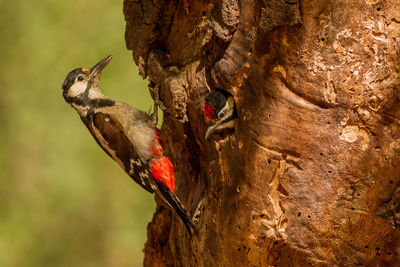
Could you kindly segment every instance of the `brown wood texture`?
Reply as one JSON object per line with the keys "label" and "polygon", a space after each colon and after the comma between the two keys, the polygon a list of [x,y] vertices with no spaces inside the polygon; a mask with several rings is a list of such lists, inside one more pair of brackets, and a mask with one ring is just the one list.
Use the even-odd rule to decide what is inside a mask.
{"label": "brown wood texture", "polygon": [[[178,188],[177,193],[190,212],[195,215],[200,232],[199,238],[191,240],[179,218],[160,205],[148,230],[149,239],[145,248],[145,266],[399,266],[400,225],[400,93],[399,89],[400,35],[400,5],[398,0],[319,0],[280,0],[268,1],[236,0],[137,1],[125,0],[126,42],[141,73],[153,83],[161,85],[161,99],[166,107],[162,131],[164,145],[174,164]],[[221,88],[232,93],[236,102],[238,114],[237,126],[233,134],[206,142],[204,137],[207,126],[203,117],[201,103],[209,88]]]}

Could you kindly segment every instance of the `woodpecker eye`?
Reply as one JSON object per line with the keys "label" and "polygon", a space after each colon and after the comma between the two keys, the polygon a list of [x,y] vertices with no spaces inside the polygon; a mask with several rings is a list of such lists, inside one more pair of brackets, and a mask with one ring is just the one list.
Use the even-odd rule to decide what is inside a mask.
{"label": "woodpecker eye", "polygon": [[226,114],[224,112],[220,112],[218,115],[219,118],[221,118]]}
{"label": "woodpecker eye", "polygon": [[85,78],[81,75],[77,77],[78,82],[79,81],[83,81],[84,79]]}

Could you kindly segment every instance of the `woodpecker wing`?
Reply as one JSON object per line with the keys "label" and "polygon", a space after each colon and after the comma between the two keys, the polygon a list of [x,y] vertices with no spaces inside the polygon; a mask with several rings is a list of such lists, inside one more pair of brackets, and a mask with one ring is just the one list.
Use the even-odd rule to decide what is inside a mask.
{"label": "woodpecker wing", "polygon": [[92,117],[89,129],[97,142],[109,156],[113,158],[129,175],[134,180],[145,189],[151,193],[155,192],[175,210],[184,223],[187,229],[190,234],[194,233],[197,235],[198,231],[180,200],[164,181],[155,179],[151,172],[151,168],[148,163],[143,161],[139,156],[130,140],[125,134],[122,126],[118,120],[113,115],[102,112],[95,112]]}
{"label": "woodpecker wing", "polygon": [[195,233],[193,234],[198,235],[198,231],[192,220],[189,216],[184,206],[178,198],[175,193],[170,190],[165,184],[156,180],[154,180],[157,186],[158,190],[156,191],[162,199],[170,205],[177,213],[183,222],[184,222],[185,226],[190,234]]}
{"label": "woodpecker wing", "polygon": [[135,150],[133,145],[125,134],[122,126],[118,120],[111,115],[106,113],[98,112],[93,114],[90,127],[88,127],[97,142],[109,156],[113,158],[125,171],[128,175],[147,191],[153,193],[155,189],[155,185],[150,183],[154,180],[149,170],[149,165],[141,159]]}

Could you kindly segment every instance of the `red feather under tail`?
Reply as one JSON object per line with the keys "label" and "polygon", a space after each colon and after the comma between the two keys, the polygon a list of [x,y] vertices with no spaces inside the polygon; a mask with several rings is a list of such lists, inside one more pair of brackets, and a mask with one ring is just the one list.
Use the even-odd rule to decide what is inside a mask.
{"label": "red feather under tail", "polygon": [[150,162],[150,166],[153,177],[158,181],[161,182],[168,187],[171,191],[175,193],[175,184],[174,179],[173,166],[171,162],[168,157],[162,156],[154,159]]}
{"label": "red feather under tail", "polygon": [[163,149],[161,145],[161,139],[160,134],[158,130],[156,130],[156,142],[153,148],[152,153],[154,157],[150,162],[150,166],[151,172],[153,176],[157,181],[161,182],[168,187],[171,191],[175,193],[175,186],[174,177],[173,166],[169,158],[163,155]]}

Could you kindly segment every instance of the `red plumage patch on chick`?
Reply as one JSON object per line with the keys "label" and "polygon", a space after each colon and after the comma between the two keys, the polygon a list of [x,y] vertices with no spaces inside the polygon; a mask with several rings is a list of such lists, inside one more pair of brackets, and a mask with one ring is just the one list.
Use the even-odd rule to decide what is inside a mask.
{"label": "red plumage patch on chick", "polygon": [[214,119],[216,116],[216,107],[211,105],[209,105],[204,102],[203,105],[203,111],[206,116],[211,119]]}
{"label": "red plumage patch on chick", "polygon": [[203,104],[203,111],[206,117],[213,120],[217,118],[221,110],[225,107],[228,93],[220,89],[215,89],[217,90],[212,90],[205,96]]}

